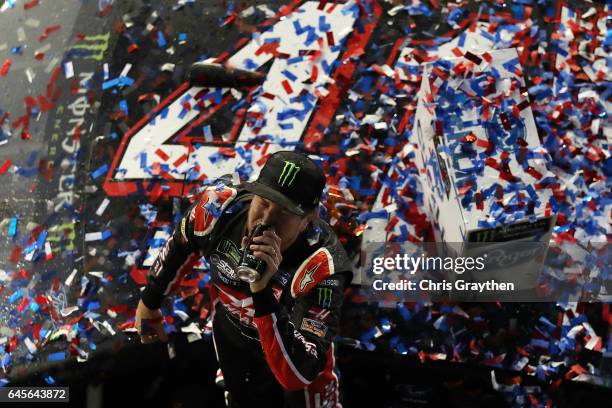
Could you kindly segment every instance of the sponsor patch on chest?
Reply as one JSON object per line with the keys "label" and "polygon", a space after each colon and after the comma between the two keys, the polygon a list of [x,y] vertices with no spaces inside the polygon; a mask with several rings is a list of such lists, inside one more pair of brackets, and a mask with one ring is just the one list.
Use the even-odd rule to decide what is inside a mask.
{"label": "sponsor patch on chest", "polygon": [[327,326],[320,322],[312,319],[307,318],[303,318],[300,329],[311,333],[319,337],[324,337],[328,329]]}
{"label": "sponsor patch on chest", "polygon": [[240,282],[237,274],[232,266],[227,261],[217,254],[213,253],[210,257],[210,261],[218,271],[220,276],[223,275],[227,278],[231,279],[231,280],[236,282]]}

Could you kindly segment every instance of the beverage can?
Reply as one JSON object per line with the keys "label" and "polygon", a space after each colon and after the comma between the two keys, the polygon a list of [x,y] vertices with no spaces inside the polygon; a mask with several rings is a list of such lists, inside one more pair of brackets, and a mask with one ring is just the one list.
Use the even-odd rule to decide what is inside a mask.
{"label": "beverage can", "polygon": [[263,234],[267,230],[271,228],[270,225],[261,223],[257,225],[249,236],[248,240],[244,249],[242,259],[237,271],[239,279],[246,282],[251,283],[260,279],[266,268],[266,263],[259,258],[255,257],[252,250],[250,250],[250,246],[254,238]]}

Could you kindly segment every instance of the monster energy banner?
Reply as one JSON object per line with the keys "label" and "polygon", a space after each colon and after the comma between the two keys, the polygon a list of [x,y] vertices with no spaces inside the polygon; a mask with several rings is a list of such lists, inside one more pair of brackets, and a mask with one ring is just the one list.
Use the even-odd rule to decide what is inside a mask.
{"label": "monster energy banner", "polygon": [[[102,66],[111,44],[113,18],[99,16],[98,2],[84,2],[80,10],[70,39],[73,43],[64,55],[62,60],[55,68],[48,88],[56,98],[55,109],[50,112],[45,131],[48,136],[48,149],[47,156],[55,177],[48,183],[41,183],[39,193],[53,203],[55,220],[48,232],[54,255],[67,254],[67,259],[56,259],[54,267],[66,273],[59,279],[66,279],[74,267],[73,263],[82,252],[75,245],[80,234],[77,226],[81,216],[80,212],[83,188],[89,177],[78,163],[88,162],[90,154],[90,141],[96,137],[92,134],[98,105]],[[72,66],[73,75],[67,74],[64,68],[67,64]],[[119,12],[114,8],[113,13]]]}

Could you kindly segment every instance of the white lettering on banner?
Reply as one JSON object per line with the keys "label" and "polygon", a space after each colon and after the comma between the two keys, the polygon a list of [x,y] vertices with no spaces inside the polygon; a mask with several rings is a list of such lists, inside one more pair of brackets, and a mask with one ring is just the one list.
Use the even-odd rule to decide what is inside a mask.
{"label": "white lettering on banner", "polygon": [[[77,168],[77,156],[80,146],[80,137],[89,131],[82,126],[85,122],[85,116],[89,111],[90,106],[89,102],[85,96],[80,96],[65,108],[73,115],[67,120],[71,126],[70,130],[66,132],[61,142],[61,149],[68,155],[61,162],[61,173],[59,178],[58,191],[55,201],[55,211],[59,211],[65,204],[72,205],[75,197],[75,175]],[[79,74],[79,85],[78,94],[83,94],[87,92],[87,83],[93,76],[93,72],[84,72]],[[62,124],[61,120],[56,119],[55,124],[54,131],[59,132]],[[55,156],[56,150],[50,153],[50,157]],[[63,110],[58,108],[57,112],[58,116]],[[57,140],[54,134],[51,140]]]}
{"label": "white lettering on banner", "polygon": [[[331,4],[319,10],[320,1],[307,1],[263,33],[254,35],[253,39],[229,58],[228,63],[234,67],[254,70],[259,69],[274,58],[273,53],[285,54],[288,58],[276,58],[270,68],[260,96],[251,105],[248,112],[261,115],[257,125],[244,125],[233,148],[245,147],[249,138],[259,135],[275,135],[276,141],[297,142],[301,139],[311,116],[314,112],[320,95],[325,94],[334,62],[338,60],[344,47],[338,45],[352,32],[357,15],[355,2],[351,0],[344,4]],[[152,120],[129,137],[127,146],[118,166],[123,174],[121,180],[150,179],[151,175],[145,170],[161,159],[154,153],[160,148],[168,158],[163,161],[168,164],[181,163],[167,173],[174,178],[182,180],[186,172],[195,165],[200,165],[197,177],[204,174],[210,178],[233,172],[242,159],[239,155],[211,164],[209,157],[218,152],[218,147],[194,145],[190,153],[186,144],[164,144],[202,114],[200,110],[193,108],[184,111],[186,102],[196,107],[195,97],[204,88],[192,87],[177,98]],[[199,99],[206,109],[214,109],[222,98],[229,97],[230,90],[212,88]],[[261,150],[253,150],[253,165],[261,156]],[[282,148],[278,145],[270,145],[267,154]],[[330,46],[327,33],[333,35],[334,45]],[[308,51],[321,54],[314,58],[307,55]],[[188,161],[180,161],[186,154],[190,154]],[[115,177],[115,168],[111,168],[111,177]],[[303,90],[308,91],[306,96],[299,96]],[[269,48],[268,52],[262,52],[262,46]],[[259,169],[254,167],[253,178]],[[290,86],[283,87],[283,80]]]}

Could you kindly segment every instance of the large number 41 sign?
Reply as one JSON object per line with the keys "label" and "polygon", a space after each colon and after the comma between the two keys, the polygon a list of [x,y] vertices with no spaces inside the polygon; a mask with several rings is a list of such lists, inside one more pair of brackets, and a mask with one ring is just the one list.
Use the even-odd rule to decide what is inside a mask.
{"label": "large number 41 sign", "polygon": [[[197,185],[205,178],[213,178],[232,172],[244,162],[247,154],[255,176],[268,154],[300,141],[308,146],[319,139],[338,108],[344,88],[336,84],[351,79],[357,60],[363,52],[381,13],[380,4],[351,0],[341,3],[322,1],[297,1],[285,8],[282,17],[272,22],[265,32],[255,34],[228,58],[218,58],[237,68],[257,70],[269,65],[268,74],[257,97],[245,99],[247,120],[232,132],[230,153],[219,158],[219,146],[207,138],[195,140],[189,136],[196,128],[201,129],[209,118],[223,106],[241,95],[228,89],[192,87],[187,83],[183,84],[125,134],[104,183],[104,188],[108,195],[127,195],[138,191],[139,182],[148,194],[177,196]],[[257,146],[251,143],[255,136],[260,136],[270,142]]]}

